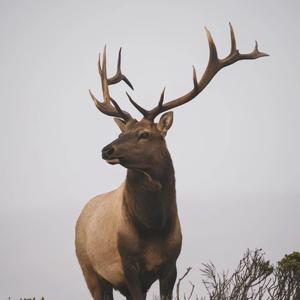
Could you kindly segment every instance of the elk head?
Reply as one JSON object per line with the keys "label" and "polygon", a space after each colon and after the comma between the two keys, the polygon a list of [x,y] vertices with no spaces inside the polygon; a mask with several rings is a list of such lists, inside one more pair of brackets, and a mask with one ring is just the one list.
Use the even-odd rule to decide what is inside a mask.
{"label": "elk head", "polygon": [[[268,55],[259,51],[257,43],[255,41],[255,49],[250,53],[244,54],[240,54],[236,46],[236,42],[234,32],[230,22],[231,51],[225,58],[219,59],[214,41],[209,31],[205,28],[208,40],[209,48],[209,60],[205,71],[199,82],[193,65],[193,88],[187,93],[180,97],[165,103],[164,100],[165,88],[162,93],[158,105],[150,110],[146,110],[138,104],[126,93],[131,103],[144,116],[139,122],[135,119],[127,112],[121,109],[117,102],[110,95],[108,86],[123,81],[131,88],[133,89],[132,85],[125,75],[121,72],[121,48],[119,52],[117,72],[113,77],[107,78],[106,59],[106,47],[104,50],[102,64],[100,55],[99,54],[98,69],[101,79],[103,95],[103,102],[99,102],[90,90],[90,94],[97,108],[103,113],[114,118],[121,131],[120,137],[102,149],[102,156],[109,164],[120,164],[129,169],[135,169],[147,173],[160,162],[160,158],[168,154],[165,141],[165,137],[173,121],[173,114],[170,110],[186,103],[190,101],[198,95],[209,83],[219,70],[240,60],[245,60],[256,59]],[[158,123],[154,122],[155,118],[163,112],[167,112],[161,116]]]}

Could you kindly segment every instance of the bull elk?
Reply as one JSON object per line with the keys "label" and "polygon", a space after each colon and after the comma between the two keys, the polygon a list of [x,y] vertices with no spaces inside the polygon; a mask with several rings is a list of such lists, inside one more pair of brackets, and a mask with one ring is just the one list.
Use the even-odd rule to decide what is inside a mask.
{"label": "bull elk", "polygon": [[[240,60],[256,59],[268,55],[259,51],[256,41],[254,50],[250,53],[240,54],[237,48],[233,29],[230,23],[231,49],[229,55],[223,59],[219,59],[214,41],[209,31],[205,28],[209,46],[209,62],[203,75],[199,81],[193,66],[193,87],[186,95],[164,103],[165,88],[162,92],[158,105],[149,111],[137,104],[127,92],[130,103],[144,116],[140,121],[136,120],[127,112],[121,109],[119,105],[110,95],[109,86],[124,81],[129,87],[133,89],[132,85],[126,76],[121,72],[121,48],[118,57],[117,73],[111,77],[107,77],[106,56],[106,48],[104,48],[102,62],[99,54],[98,69],[100,75],[103,94],[102,103],[89,91],[93,101],[100,112],[106,115],[113,117],[121,132],[118,138],[102,149],[102,158],[110,164],[120,164],[128,170],[125,182],[115,190],[95,197],[86,204],[76,224],[76,253],[88,287],[94,300],[107,299],[113,299],[112,289],[118,290],[128,299],[140,300],[145,299],[147,291],[154,281],[159,280],[160,288],[160,295],[162,299],[172,299],[172,293],[177,274],[176,267],[176,261],[181,251],[182,237],[176,202],[175,181],[174,170],[171,157],[166,146],[165,137],[173,122],[173,114],[170,110],[191,101],[206,87],[219,70]],[[156,124],[154,119],[163,112],[166,112],[160,118]]]}

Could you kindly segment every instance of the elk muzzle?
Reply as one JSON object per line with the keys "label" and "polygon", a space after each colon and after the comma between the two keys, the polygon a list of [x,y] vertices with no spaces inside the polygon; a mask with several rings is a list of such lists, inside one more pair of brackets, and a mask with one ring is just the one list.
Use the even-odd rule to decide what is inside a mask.
{"label": "elk muzzle", "polygon": [[114,145],[110,144],[106,146],[102,149],[102,158],[107,161],[107,162],[111,164],[115,164],[119,163],[119,158],[115,157],[114,156],[115,152],[115,148]]}

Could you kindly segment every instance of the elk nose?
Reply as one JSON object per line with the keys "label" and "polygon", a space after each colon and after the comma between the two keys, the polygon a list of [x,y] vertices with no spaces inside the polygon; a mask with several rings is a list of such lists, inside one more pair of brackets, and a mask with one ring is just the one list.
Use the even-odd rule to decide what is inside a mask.
{"label": "elk nose", "polygon": [[108,145],[102,149],[102,157],[103,159],[107,159],[110,158],[111,155],[115,152],[115,148],[111,145]]}

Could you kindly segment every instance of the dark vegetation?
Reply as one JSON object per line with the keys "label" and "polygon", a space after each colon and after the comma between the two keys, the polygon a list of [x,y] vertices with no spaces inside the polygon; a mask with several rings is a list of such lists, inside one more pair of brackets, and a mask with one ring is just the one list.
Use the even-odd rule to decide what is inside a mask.
{"label": "dark vegetation", "polygon": [[[191,287],[189,293],[180,293],[180,286],[183,280],[187,280],[189,274],[192,268],[187,268],[186,272],[180,277],[174,290],[174,296],[176,300],[182,299],[187,300],[193,299],[202,300],[295,300],[300,300],[300,253],[296,252],[286,255],[274,266],[269,261],[265,259],[265,254],[260,248],[253,251],[247,250],[236,268],[232,273],[228,272],[223,272],[219,273],[216,269],[215,265],[211,262],[202,265],[200,272],[202,276],[202,282],[205,286],[206,292],[206,296],[199,296],[194,293],[196,285],[189,281]],[[22,298],[19,300],[45,300],[43,296],[41,299],[35,298]],[[9,297],[8,300],[14,300]]]}
{"label": "dark vegetation", "polygon": [[211,262],[203,265],[200,269],[203,278],[202,281],[208,295],[199,297],[198,295],[193,296],[195,285],[191,282],[191,291],[187,294],[180,295],[180,283],[188,274],[192,268],[188,268],[184,275],[178,281],[176,291],[176,299],[182,298],[188,300],[194,298],[201,300],[207,299],[210,300],[294,300],[300,300],[300,252],[294,252],[281,259],[275,266],[265,259],[263,251],[260,248],[253,251],[247,250],[236,268],[232,273],[228,272],[217,272],[215,265]]}
{"label": "dark vegetation", "polygon": [[[39,299],[40,298],[36,298],[34,297],[32,298],[20,298],[20,300],[45,300],[45,298],[43,297]],[[8,300],[12,300],[11,296],[10,298],[9,296]]]}

